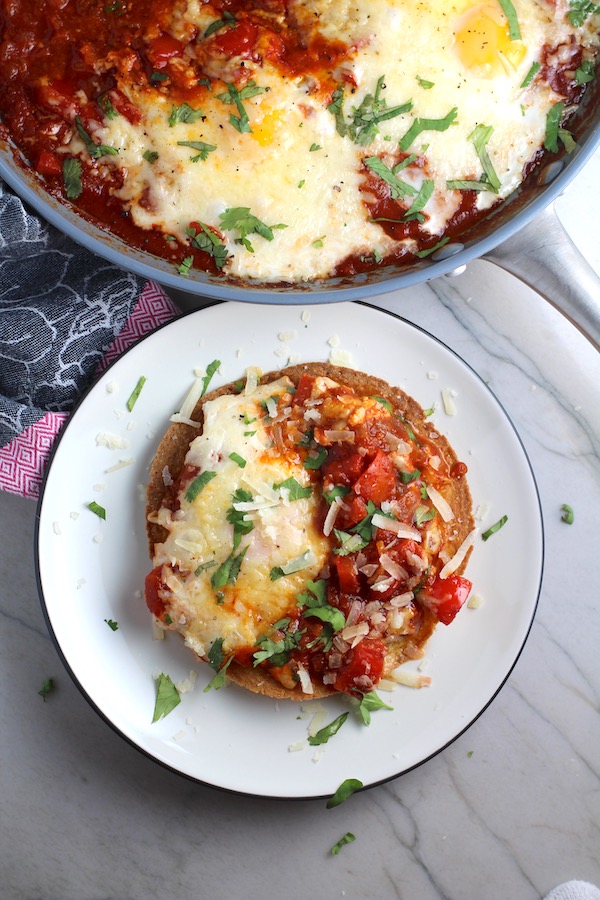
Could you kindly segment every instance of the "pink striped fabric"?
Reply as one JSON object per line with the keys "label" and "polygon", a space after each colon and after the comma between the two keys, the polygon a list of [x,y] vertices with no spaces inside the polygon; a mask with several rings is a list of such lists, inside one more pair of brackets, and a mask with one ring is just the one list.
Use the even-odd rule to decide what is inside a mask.
{"label": "pink striped fabric", "polygon": [[[0,449],[0,490],[34,499],[38,496],[44,473],[54,441],[68,418],[68,413],[47,412],[42,418],[26,429],[15,439]],[[137,303],[123,328],[111,345],[97,370],[98,375],[138,339],[176,316],[178,309],[157,283],[148,282],[144,288]]]}

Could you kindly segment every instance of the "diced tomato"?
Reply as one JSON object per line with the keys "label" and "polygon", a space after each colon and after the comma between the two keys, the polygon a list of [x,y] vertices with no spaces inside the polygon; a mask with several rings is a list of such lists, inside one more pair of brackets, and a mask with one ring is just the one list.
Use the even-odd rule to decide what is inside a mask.
{"label": "diced tomato", "polygon": [[357,453],[353,453],[341,455],[333,448],[322,468],[323,477],[334,484],[340,484],[346,486],[352,485],[359,477],[365,466],[365,458]]}
{"label": "diced tomato", "polygon": [[229,57],[239,56],[238,57],[250,58],[254,50],[258,34],[258,26],[251,22],[245,19],[237,22],[234,28],[221,31],[214,37],[214,46]]}
{"label": "diced tomato", "polygon": [[113,89],[108,92],[109,99],[116,111],[120,114],[132,124],[135,125],[141,121],[141,112],[119,89]]}
{"label": "diced tomato", "polygon": [[382,677],[385,655],[385,647],[382,640],[365,638],[345,655],[343,665],[338,672],[334,686],[336,690],[350,693],[362,691],[361,686],[356,684],[356,680],[363,676],[368,676],[375,685]]}
{"label": "diced tomato", "polygon": [[394,504],[394,513],[399,520],[410,523],[417,508],[421,505],[422,501],[420,486],[417,482],[412,482],[399,488],[399,496],[396,497]]}
{"label": "diced tomato", "polygon": [[154,67],[158,69],[164,68],[169,60],[175,57],[183,55],[184,45],[178,40],[167,34],[162,34],[151,41],[148,56]]}
{"label": "diced tomato", "polygon": [[378,450],[370,463],[354,484],[355,493],[367,501],[371,500],[375,505],[380,506],[382,502],[391,498],[395,487],[395,473],[393,465],[390,459],[382,450]]}
{"label": "diced tomato", "polygon": [[368,511],[365,501],[352,492],[343,498],[343,506],[340,510],[336,519],[336,527],[346,530],[355,525],[366,517]]}
{"label": "diced tomato", "polygon": [[418,600],[433,612],[439,621],[446,625],[451,623],[465,602],[472,588],[472,583],[464,577],[456,575],[451,575],[444,579],[436,577],[434,581],[418,594]]}
{"label": "diced tomato", "polygon": [[66,82],[56,81],[51,84],[39,85],[36,91],[37,100],[40,105],[56,113],[69,122],[73,121],[80,110],[79,104],[71,92],[70,86]]}
{"label": "diced tomato", "polygon": [[337,573],[340,590],[344,593],[349,594],[358,594],[360,589],[360,579],[355,560],[350,556],[343,556],[335,555],[333,560]]}
{"label": "diced tomato", "polygon": [[61,164],[57,156],[53,153],[46,150],[42,150],[38,157],[36,165],[36,171],[45,176],[53,176],[60,175],[62,170]]}
{"label": "diced tomato", "polygon": [[148,609],[158,618],[162,618],[165,612],[166,604],[159,594],[160,590],[165,588],[162,578],[162,566],[157,566],[148,574],[145,580],[145,598]]}
{"label": "diced tomato", "polygon": [[303,405],[311,397],[312,391],[315,381],[314,377],[304,373],[301,377],[298,383],[294,399],[294,405]]}

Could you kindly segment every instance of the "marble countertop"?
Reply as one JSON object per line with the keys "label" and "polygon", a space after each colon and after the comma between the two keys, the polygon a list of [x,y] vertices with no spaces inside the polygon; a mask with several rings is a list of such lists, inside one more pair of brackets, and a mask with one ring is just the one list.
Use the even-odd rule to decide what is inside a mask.
{"label": "marble countertop", "polygon": [[[4,900],[85,900],[168,898],[339,898],[392,897],[425,900],[536,900],[560,883],[576,877],[600,885],[600,721],[599,716],[600,558],[595,521],[600,507],[600,358],[590,344],[538,295],[489,263],[477,261],[462,275],[377,298],[379,306],[397,311],[447,343],[489,383],[516,426],[530,458],[540,492],[547,540],[543,589],[530,637],[506,685],[472,727],[439,755],[404,776],[364,792],[332,811],[321,801],[272,801],[232,795],[184,780],[141,755],[118,736],[94,712],[65,673],[47,631],[37,595],[33,554],[35,503],[12,496],[0,495],[0,589],[2,691],[0,713],[3,742],[1,771],[0,892]],[[559,216],[600,274],[596,189],[600,179],[600,155],[598,151],[557,205]],[[357,840],[332,857],[329,849],[348,830]],[[48,675],[55,679],[56,690],[43,702],[37,692]],[[561,504],[571,504],[576,518],[571,527],[561,522]]]}

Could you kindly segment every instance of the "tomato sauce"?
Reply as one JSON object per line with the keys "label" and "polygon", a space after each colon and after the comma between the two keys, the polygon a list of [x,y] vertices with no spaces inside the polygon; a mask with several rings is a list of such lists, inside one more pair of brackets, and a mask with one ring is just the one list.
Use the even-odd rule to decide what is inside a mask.
{"label": "tomato sauce", "polygon": [[[250,77],[243,64],[247,59],[259,64],[268,60],[286,78],[301,76],[307,80],[307,91],[327,105],[339,84],[347,82],[352,90],[352,73],[342,65],[357,48],[322,35],[290,13],[284,0],[226,0],[214,11],[224,18],[208,37],[188,22],[182,39],[171,36],[173,0],[72,0],[50,0],[42,5],[34,0],[6,0],[0,11],[0,137],[13,142],[21,152],[20,162],[36,171],[49,193],[66,203],[60,147],[68,143],[77,121],[92,134],[111,106],[135,125],[141,118],[136,106],[118,89],[119,77],[168,96],[175,103],[186,102],[196,108],[212,87],[204,69],[212,71],[217,61],[227,64],[229,75],[241,86]],[[83,215],[130,245],[177,264],[182,262],[182,249],[193,259],[193,265],[216,274],[219,270],[212,256],[193,244],[186,248],[159,229],[142,229],[133,223],[126,205],[115,196],[123,181],[117,166],[88,164],[83,167],[81,193],[69,200]],[[375,254],[352,255],[336,265],[334,276],[349,276],[385,265],[415,262],[412,239],[417,237],[424,254],[436,247],[438,239],[421,230],[427,216],[406,217],[411,198],[395,198],[385,182],[365,169],[364,202],[370,216],[387,235],[398,241],[395,251],[382,259]],[[543,48],[541,76],[571,103],[579,101],[584,88],[573,80],[572,72],[580,63],[582,50],[573,43]],[[444,231],[450,241],[485,214],[475,210],[475,193],[465,192],[460,207]]]}

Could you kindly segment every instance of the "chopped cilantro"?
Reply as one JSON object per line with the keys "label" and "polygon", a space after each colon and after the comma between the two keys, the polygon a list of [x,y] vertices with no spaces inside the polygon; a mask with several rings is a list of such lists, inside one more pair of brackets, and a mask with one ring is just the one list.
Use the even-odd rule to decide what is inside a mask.
{"label": "chopped cilantro", "polygon": [[217,268],[222,268],[225,264],[228,254],[227,247],[208,226],[201,222],[198,222],[200,231],[196,232],[195,229],[190,228],[187,232],[192,239],[191,245],[205,252],[214,259]]}
{"label": "chopped cilantro", "polygon": [[185,277],[189,276],[189,274],[193,264],[193,256],[188,256],[183,259],[182,263],[178,266],[178,274]]}
{"label": "chopped cilantro", "polygon": [[66,158],[63,163],[62,170],[63,178],[65,189],[66,197],[71,200],[79,198],[82,192],[81,169],[81,164],[79,160],[74,158]]}
{"label": "chopped cilantro", "polygon": [[95,501],[93,501],[87,504],[88,509],[100,518],[104,520],[106,519],[106,512],[105,508],[100,505]]}
{"label": "chopped cilantro", "polygon": [[91,158],[96,159],[104,155],[118,155],[118,150],[112,147],[103,145],[99,145],[94,142],[84,127],[80,116],[76,116],[75,121],[76,129],[85,146],[87,151]]}
{"label": "chopped cilantro", "polygon": [[186,491],[185,496],[186,501],[190,503],[194,502],[197,497],[203,489],[212,479],[216,477],[217,472],[206,470],[201,473],[191,482]]}
{"label": "chopped cilantro", "polygon": [[369,725],[371,718],[371,712],[381,709],[393,710],[393,708],[383,702],[376,692],[373,691],[363,695],[359,705],[359,713],[365,725]]}
{"label": "chopped cilantro", "polygon": [[199,160],[205,161],[207,158],[209,153],[214,151],[217,149],[216,145],[212,145],[202,141],[178,141],[176,145],[188,147],[199,152],[195,155],[191,156],[190,159],[193,163]]}
{"label": "chopped cilantro", "polygon": [[53,691],[55,687],[54,679],[51,677],[47,677],[44,681],[38,693],[42,698],[44,702],[49,693]]}
{"label": "chopped cilantro", "polygon": [[422,118],[416,117],[409,129],[399,142],[399,149],[404,152],[408,149],[417,137],[424,131],[435,131],[442,132],[446,130],[456,121],[458,108],[454,107],[445,117],[438,119]]}
{"label": "chopped cilantro", "polygon": [[179,692],[168,674],[161,673],[157,680],[157,685],[156,698],[152,723],[153,723],[166,716],[181,702]]}
{"label": "chopped cilantro", "polygon": [[172,127],[179,123],[192,123],[200,118],[204,118],[204,114],[202,110],[194,109],[188,104],[185,102],[178,106],[173,106],[169,118],[169,126]]}
{"label": "chopped cilantro", "polygon": [[318,746],[328,742],[331,737],[335,735],[347,720],[349,713],[345,712],[330,723],[322,728],[313,735],[308,737],[308,743],[312,746]]}
{"label": "chopped cilantro", "polygon": [[340,851],[343,846],[357,840],[354,834],[350,832],[346,832],[346,833],[340,840],[336,842],[331,849],[332,855],[337,855]]}
{"label": "chopped cilantro", "polygon": [[574,512],[571,506],[567,504],[563,504],[561,507],[562,514],[561,519],[564,523],[568,524],[572,524],[574,521]]}
{"label": "chopped cilantro", "polygon": [[333,808],[344,802],[354,793],[363,787],[363,783],[357,779],[351,778],[343,781],[329,800],[328,800],[326,805],[327,809]]}
{"label": "chopped cilantro", "polygon": [[142,389],[147,380],[145,376],[141,376],[138,381],[134,389],[128,399],[126,405],[129,412],[132,411],[138,399]]}
{"label": "chopped cilantro", "polygon": [[508,516],[504,514],[497,522],[484,532],[483,532],[481,536],[484,541],[486,541],[494,534],[501,529],[508,520]]}
{"label": "chopped cilantro", "polygon": [[105,623],[110,627],[112,631],[114,631],[118,630],[119,626],[117,622],[111,619],[104,619]]}
{"label": "chopped cilantro", "polygon": [[225,27],[234,28],[237,21],[235,17],[228,11],[224,9],[221,19],[213,21],[207,28],[204,33],[204,37],[207,38],[217,31]]}
{"label": "chopped cilantro", "polygon": [[247,236],[253,233],[260,235],[268,241],[272,241],[274,237],[273,233],[273,229],[285,229],[288,225],[280,224],[268,226],[250,213],[250,209],[245,207],[227,208],[219,217],[221,221],[221,227],[225,230],[240,231],[240,237],[235,239],[235,243],[244,245],[249,252],[254,252],[251,244]]}

